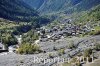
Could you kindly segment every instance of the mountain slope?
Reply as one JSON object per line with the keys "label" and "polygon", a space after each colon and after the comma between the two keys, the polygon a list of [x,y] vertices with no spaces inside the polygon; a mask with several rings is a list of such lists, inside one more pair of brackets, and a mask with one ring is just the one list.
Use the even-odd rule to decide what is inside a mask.
{"label": "mountain slope", "polygon": [[38,16],[37,12],[32,9],[33,8],[29,8],[31,7],[29,6],[22,1],[20,0],[0,0],[0,17],[3,18],[11,20],[22,21],[30,21],[31,18],[29,17]]}
{"label": "mountain slope", "polygon": [[[99,4],[100,4],[100,0],[22,0],[24,1],[29,4],[30,4],[31,1],[31,7],[38,9],[38,11],[40,11],[42,13],[50,13],[54,12],[63,11],[67,12],[67,13],[75,11],[80,11],[87,10]],[[33,5],[32,6],[32,4],[33,4]],[[37,8],[37,6],[38,6],[38,7]]]}
{"label": "mountain slope", "polygon": [[22,0],[25,2],[35,9],[39,9],[45,1],[46,0]]}

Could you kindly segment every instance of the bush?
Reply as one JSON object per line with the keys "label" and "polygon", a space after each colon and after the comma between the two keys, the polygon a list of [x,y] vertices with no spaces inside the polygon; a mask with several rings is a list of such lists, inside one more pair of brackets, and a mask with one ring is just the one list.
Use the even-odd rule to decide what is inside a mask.
{"label": "bush", "polygon": [[18,44],[17,39],[13,36],[15,35],[8,34],[4,34],[4,36],[2,38],[3,43],[8,45],[9,46]]}
{"label": "bush", "polygon": [[55,50],[56,52],[57,49],[54,45],[53,50]]}
{"label": "bush", "polygon": [[60,49],[59,51],[58,49],[58,53],[61,57],[61,55],[65,54],[65,49]]}
{"label": "bush", "polygon": [[72,40],[71,42],[68,46],[68,49],[72,49],[75,48],[74,42]]}
{"label": "bush", "polygon": [[94,49],[98,51],[100,51],[100,44],[98,43],[97,43]]}
{"label": "bush", "polygon": [[33,54],[37,52],[39,52],[37,53],[41,52],[40,47],[39,46],[34,44],[35,45],[29,44],[23,44],[19,47],[18,52],[20,54]]}
{"label": "bush", "polygon": [[88,34],[91,35],[100,35],[100,30],[96,31],[92,31]]}
{"label": "bush", "polygon": [[51,53],[49,53],[49,58],[53,58],[53,54]]}
{"label": "bush", "polygon": [[38,34],[34,31],[32,30],[30,31],[26,34],[22,36],[22,43],[28,43],[26,42],[32,43],[36,40],[40,39],[39,38]]}
{"label": "bush", "polygon": [[92,55],[92,50],[90,49],[86,49],[84,52],[84,57],[90,57],[91,53]]}
{"label": "bush", "polygon": [[77,65],[75,66],[82,66],[80,62],[79,62],[75,64]]}

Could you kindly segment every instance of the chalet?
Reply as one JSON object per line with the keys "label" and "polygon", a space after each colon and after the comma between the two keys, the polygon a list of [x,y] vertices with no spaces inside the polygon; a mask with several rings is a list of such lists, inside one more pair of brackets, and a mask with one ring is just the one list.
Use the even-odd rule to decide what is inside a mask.
{"label": "chalet", "polygon": [[45,42],[48,41],[48,38],[41,38],[40,40],[41,42]]}
{"label": "chalet", "polygon": [[21,44],[22,40],[22,35],[18,36],[15,36],[18,42],[18,44]]}
{"label": "chalet", "polygon": [[16,51],[17,50],[19,46],[17,45],[12,45],[14,46],[9,46],[8,49],[10,53],[11,51],[11,53]]}
{"label": "chalet", "polygon": [[7,50],[3,44],[4,43],[0,43],[0,52],[7,52]]}
{"label": "chalet", "polygon": [[35,44],[39,44],[40,40],[37,40],[33,43]]}
{"label": "chalet", "polygon": [[5,50],[5,46],[1,43],[0,44],[0,50]]}

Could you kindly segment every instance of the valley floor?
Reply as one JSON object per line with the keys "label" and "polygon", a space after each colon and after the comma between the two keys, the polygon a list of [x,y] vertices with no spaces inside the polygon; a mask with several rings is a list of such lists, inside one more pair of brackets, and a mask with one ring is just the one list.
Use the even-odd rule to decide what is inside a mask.
{"label": "valley floor", "polygon": [[[46,51],[45,53],[34,54],[30,55],[20,55],[13,53],[0,53],[0,66],[55,66],[57,62],[57,60],[54,61],[56,62],[50,62],[44,63],[44,60],[41,60],[40,63],[34,63],[34,60],[41,58],[44,59],[49,59],[51,58],[50,55],[51,54],[53,58],[59,57],[61,61],[61,58],[67,58],[71,59],[71,55],[73,58],[73,56],[77,56],[78,53],[82,52],[88,48],[92,48],[92,44],[93,46],[95,42],[92,40],[96,40],[96,42],[100,41],[100,35],[96,36],[95,36],[80,38],[76,37],[70,38],[66,38],[65,40],[65,38],[58,40],[55,42],[47,41],[49,42],[41,42],[39,43],[42,49]],[[74,49],[69,49],[65,46],[69,45],[69,41],[72,40],[73,40],[75,45],[78,47]],[[63,49],[65,49],[65,53],[63,55],[59,55],[58,52],[59,51],[54,50],[53,46],[54,47],[57,49],[65,48]],[[98,65],[100,61],[98,61],[98,62],[90,64],[83,65],[86,66],[97,66],[95,65],[99,66]],[[99,58],[97,59],[100,60],[100,52],[95,52],[95,53],[94,55]]]}

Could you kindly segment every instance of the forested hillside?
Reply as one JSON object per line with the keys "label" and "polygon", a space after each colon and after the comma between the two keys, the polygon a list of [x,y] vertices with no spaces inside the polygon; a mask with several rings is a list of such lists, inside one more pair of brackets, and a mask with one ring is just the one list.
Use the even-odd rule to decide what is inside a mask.
{"label": "forested hillside", "polygon": [[40,8],[45,1],[46,0],[22,0],[31,6],[32,8],[36,9],[36,10]]}
{"label": "forested hillside", "polygon": [[72,14],[71,17],[72,18],[74,18],[77,24],[78,22],[81,23],[79,22],[83,23],[86,23],[90,21],[91,22],[97,23],[95,22],[100,20],[100,5],[97,6],[92,8],[91,11],[85,11],[77,13]]}
{"label": "forested hillside", "polygon": [[0,0],[0,17],[3,18],[11,20],[20,21],[30,21],[31,17],[36,16],[38,16],[38,13],[29,6],[22,1],[20,0]]}

